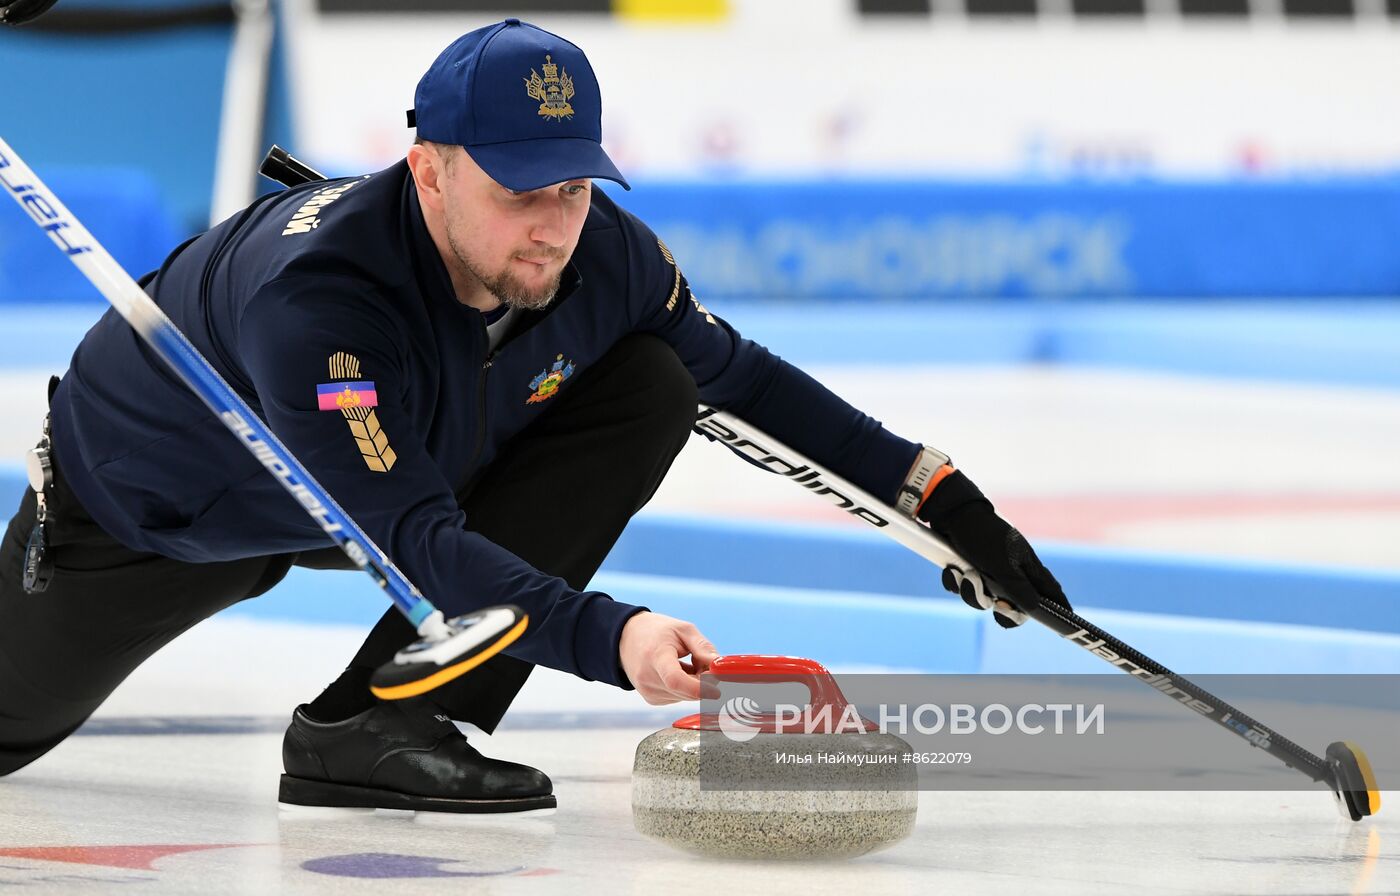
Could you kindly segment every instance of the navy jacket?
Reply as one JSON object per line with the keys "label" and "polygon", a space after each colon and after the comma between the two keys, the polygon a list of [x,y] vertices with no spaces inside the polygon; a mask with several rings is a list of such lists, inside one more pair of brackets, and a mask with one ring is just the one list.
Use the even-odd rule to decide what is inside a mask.
{"label": "navy jacket", "polygon": [[[526,313],[495,353],[490,353],[482,314],[457,302],[445,267],[427,231],[406,162],[372,175],[307,185],[262,198],[246,210],[176,249],[144,287],[201,352],[418,588],[449,616],[494,603],[514,602],[530,613],[532,628],[508,652],[531,662],[628,688],[616,656],[621,627],[638,608],[571,588],[471,531],[453,493],[491,462],[502,444],[549,406],[549,400],[628,332],[651,332],[669,343],[692,374],[704,402],[732,411],[891,502],[918,450],[703,309],[656,235],[598,190],[559,295],[544,311]],[[124,545],[193,563],[325,548],[325,534],[189,390],[157,359],[114,311],[108,311],[81,342],[52,402],[54,443],[61,472],[94,520]]]}

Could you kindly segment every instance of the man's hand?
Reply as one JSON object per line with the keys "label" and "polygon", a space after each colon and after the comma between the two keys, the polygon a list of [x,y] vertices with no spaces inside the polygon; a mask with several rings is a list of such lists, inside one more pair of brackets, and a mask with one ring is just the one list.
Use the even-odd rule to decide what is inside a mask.
{"label": "man's hand", "polygon": [[[925,522],[980,572],[1000,585],[1019,610],[1029,613],[1044,601],[1072,609],[1059,583],[1041,562],[1023,535],[996,514],[992,505],[975,485],[959,470],[940,481],[917,510],[917,517]],[[1000,613],[994,613],[995,620],[1005,628],[1014,627],[1017,623]]]}
{"label": "man's hand", "polygon": [[[696,700],[701,698],[700,676],[718,656],[716,648],[689,622],[650,612],[642,612],[633,616],[625,623],[619,643],[619,657],[624,671],[637,691],[649,705],[663,705],[685,700]],[[682,660],[689,655],[690,662]]]}

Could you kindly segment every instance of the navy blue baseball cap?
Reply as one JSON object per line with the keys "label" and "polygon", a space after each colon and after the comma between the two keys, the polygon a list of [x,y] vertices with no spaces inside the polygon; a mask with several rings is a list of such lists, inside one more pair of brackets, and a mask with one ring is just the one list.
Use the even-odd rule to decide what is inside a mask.
{"label": "navy blue baseball cap", "polygon": [[631,188],[601,146],[601,94],[595,75],[583,51],[565,39],[512,17],[502,22],[467,33],[446,48],[422,77],[415,92],[415,108],[408,113],[409,127],[416,127],[418,138],[437,143],[461,145],[490,178],[513,191],[528,191],[579,178],[604,178]]}

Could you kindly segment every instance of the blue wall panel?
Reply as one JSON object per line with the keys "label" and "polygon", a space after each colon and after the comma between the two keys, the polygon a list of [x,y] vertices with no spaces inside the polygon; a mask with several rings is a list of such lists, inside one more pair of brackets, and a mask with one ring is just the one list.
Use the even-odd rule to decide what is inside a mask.
{"label": "blue wall panel", "polygon": [[[73,169],[30,165],[112,256],[135,278],[157,267],[180,239],[181,229],[169,214],[156,181],[137,169]],[[64,315],[45,315],[41,306],[69,302],[99,307],[104,301],[101,295],[18,206],[6,195],[0,208],[0,306],[25,307],[20,311],[5,310],[5,329],[16,334],[13,340],[0,335],[7,366],[19,363],[10,353],[38,351],[29,334],[19,335],[21,328],[48,318],[49,330],[69,322]],[[20,184],[10,182],[0,169],[0,191]],[[65,358],[76,345],[76,340],[67,340]],[[43,347],[62,351],[51,344]]]}
{"label": "blue wall panel", "polygon": [[[27,27],[0,29],[0,84],[24,86],[7,92],[0,110],[0,132],[82,218],[89,218],[54,175],[64,167],[143,173],[142,190],[152,190],[157,209],[150,211],[145,196],[140,209],[113,209],[137,232],[149,229],[148,215],[170,230],[158,238],[159,252],[145,252],[129,266],[137,274],[153,267],[185,236],[204,230],[208,224],[226,76],[233,30],[229,22],[154,24],[141,14],[190,8],[197,18],[218,5],[204,0],[66,0],[49,17]],[[245,138],[295,147],[281,0],[273,0],[279,19],[273,46],[263,135],[249,133]],[[77,24],[87,12],[120,14],[144,24],[131,31],[45,32],[44,23],[60,19]],[[131,174],[110,183],[108,198],[118,207],[130,200]],[[68,281],[59,281],[66,289],[58,298],[90,301],[89,291],[67,290]],[[35,294],[27,289],[17,296],[22,300],[54,300],[52,293]],[[0,247],[8,240],[8,215],[0,215]],[[0,281],[0,302],[17,297]],[[271,183],[257,178],[260,190],[275,189]],[[90,225],[100,240],[111,238]]]}
{"label": "blue wall panel", "polygon": [[118,36],[59,36],[11,28],[0,34],[0,84],[24,85],[24,89],[7,91],[0,123],[6,140],[46,179],[53,166],[101,166],[143,170],[160,185],[162,199],[184,234],[207,226],[225,71],[231,32],[227,27],[207,26]]}

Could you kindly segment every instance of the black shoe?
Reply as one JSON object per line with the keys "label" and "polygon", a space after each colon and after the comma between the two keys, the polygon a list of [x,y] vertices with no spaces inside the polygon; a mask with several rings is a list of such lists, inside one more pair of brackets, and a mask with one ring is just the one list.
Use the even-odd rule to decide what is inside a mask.
{"label": "black shoe", "polygon": [[474,749],[446,716],[412,712],[390,702],[383,702],[344,721],[325,723],[308,717],[305,704],[296,708],[282,745],[285,773],[281,778],[278,802],[293,806],[401,809],[459,813],[504,813],[551,810],[557,806],[550,780],[543,772],[525,765],[486,758]]}

